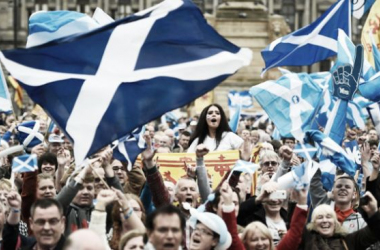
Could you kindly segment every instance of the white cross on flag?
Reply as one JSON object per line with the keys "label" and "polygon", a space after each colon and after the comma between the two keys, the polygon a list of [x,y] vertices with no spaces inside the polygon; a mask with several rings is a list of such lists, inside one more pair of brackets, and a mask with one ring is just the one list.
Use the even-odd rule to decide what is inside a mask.
{"label": "white cross on flag", "polygon": [[44,108],[54,121],[74,143],[74,152],[78,165],[88,156],[105,146],[129,133],[134,129],[154,119],[171,110],[182,106],[209,91],[243,66],[249,65],[253,53],[248,49],[241,49],[229,42],[218,34],[207,23],[199,9],[189,0],[166,0],[158,5],[129,17],[114,22],[84,34],[72,36],[53,41],[43,45],[24,50],[3,51],[0,58],[8,70],[22,85],[34,101]]}
{"label": "white cross on flag", "polygon": [[37,156],[34,154],[30,155],[26,154],[18,157],[13,158],[12,169],[13,172],[19,172],[17,173],[28,172],[33,172],[38,169],[37,162]]}

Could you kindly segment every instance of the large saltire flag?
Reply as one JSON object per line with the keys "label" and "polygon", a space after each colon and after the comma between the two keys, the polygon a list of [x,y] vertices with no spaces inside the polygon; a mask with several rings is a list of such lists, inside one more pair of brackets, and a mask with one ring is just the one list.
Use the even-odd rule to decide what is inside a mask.
{"label": "large saltire flag", "polygon": [[211,90],[230,75],[234,73],[242,67],[251,64],[252,50],[239,48],[222,37],[207,23],[199,9],[189,0],[167,0],[151,8],[84,34],[70,36],[28,49],[4,51],[0,56],[1,60],[14,77],[18,79],[33,100],[44,108],[54,121],[74,143],[74,154],[78,164],[96,151],[129,133],[134,129],[158,117],[166,112],[184,105]]}
{"label": "large saltire flag", "polygon": [[302,73],[298,74],[294,73],[289,73],[279,78],[277,81],[268,81],[252,87],[250,90],[251,95],[254,97],[269,116],[283,137],[293,137],[301,141],[304,135],[304,131],[310,129],[311,123],[320,104],[323,92],[321,87],[313,81],[307,73]]}
{"label": "large saltire flag", "polygon": [[349,33],[349,20],[350,16],[349,11],[350,0],[340,0],[334,4],[321,16],[315,21],[309,25],[302,28],[286,36],[279,38],[273,42],[261,52],[263,58],[265,62],[265,68],[263,69],[263,73],[270,68],[284,66],[297,66],[310,65],[316,62],[320,61],[337,54],[337,45],[338,29],[342,29],[347,33]]}

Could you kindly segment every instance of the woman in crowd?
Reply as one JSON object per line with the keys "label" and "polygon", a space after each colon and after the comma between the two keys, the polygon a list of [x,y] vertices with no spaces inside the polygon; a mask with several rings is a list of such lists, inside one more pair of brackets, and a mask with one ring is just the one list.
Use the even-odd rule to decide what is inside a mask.
{"label": "woman in crowd", "polygon": [[299,250],[336,249],[343,249],[347,250],[362,249],[366,249],[373,244],[380,240],[380,214],[378,210],[378,205],[376,200],[370,192],[366,192],[365,196],[368,199],[368,203],[362,204],[361,208],[366,214],[366,218],[367,226],[359,230],[349,234],[347,234],[345,229],[341,225],[338,220],[335,211],[330,205],[324,204],[317,206],[313,212],[311,221],[308,225],[306,230],[303,235],[303,240]]}
{"label": "woman in crowd", "polygon": [[211,151],[221,151],[238,149],[243,142],[242,138],[232,132],[230,128],[225,114],[221,106],[217,104],[212,104],[203,109],[201,114],[195,131],[190,141],[190,146],[187,152],[190,153],[195,153],[197,145],[201,144],[205,144],[207,148]]}
{"label": "woman in crowd", "polygon": [[143,239],[145,235],[146,234],[137,230],[132,230],[125,234],[124,234],[120,240],[119,246],[119,250],[143,250],[144,248],[144,241]]}
{"label": "woman in crowd", "polygon": [[[122,235],[128,232],[132,229],[129,224],[128,221],[122,219],[120,215],[120,205],[117,203],[115,203],[112,213],[113,224],[112,228],[112,238],[110,241],[110,247],[113,249],[117,249],[120,239]],[[133,211],[142,222],[145,223],[145,219],[146,217],[145,213],[145,209],[140,199],[135,195],[128,193],[124,194],[125,198],[129,201],[129,205]]]}
{"label": "woman in crowd", "polygon": [[294,190],[292,194],[293,194],[293,199],[297,202],[292,219],[289,230],[284,234],[280,242],[276,247],[273,237],[273,233],[266,225],[259,221],[255,221],[251,223],[245,228],[241,238],[243,242],[244,246],[246,250],[283,250],[298,249],[298,247],[301,242],[301,238],[304,227],[306,221],[307,213],[307,190],[302,190],[298,191]]}

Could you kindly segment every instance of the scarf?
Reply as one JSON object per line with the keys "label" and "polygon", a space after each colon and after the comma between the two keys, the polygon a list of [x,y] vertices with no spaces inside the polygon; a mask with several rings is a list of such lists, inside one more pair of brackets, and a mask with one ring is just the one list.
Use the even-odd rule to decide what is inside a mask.
{"label": "scarf", "polygon": [[336,207],[334,208],[336,209],[334,209],[337,216],[338,221],[341,223],[343,223],[347,217],[351,216],[350,215],[354,213],[354,210],[351,208],[345,211],[342,211]]}
{"label": "scarf", "polygon": [[79,229],[84,228],[88,228],[92,210],[93,210],[93,206],[87,207],[80,207],[75,205],[71,203],[66,216],[66,220],[65,236],[67,236],[73,232]]}

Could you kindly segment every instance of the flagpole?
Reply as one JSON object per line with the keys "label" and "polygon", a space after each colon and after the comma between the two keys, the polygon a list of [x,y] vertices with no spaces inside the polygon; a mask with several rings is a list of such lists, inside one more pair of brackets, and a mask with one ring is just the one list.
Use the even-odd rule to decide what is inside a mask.
{"label": "flagpole", "polygon": [[348,15],[349,19],[348,26],[349,24],[348,31],[350,40],[352,41],[352,18],[351,16],[352,12],[351,7],[352,9],[351,1],[349,0],[347,0],[349,6],[348,7],[348,11],[349,11]]}

